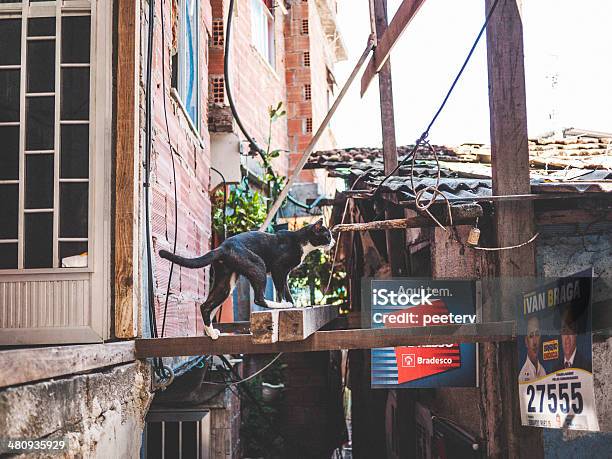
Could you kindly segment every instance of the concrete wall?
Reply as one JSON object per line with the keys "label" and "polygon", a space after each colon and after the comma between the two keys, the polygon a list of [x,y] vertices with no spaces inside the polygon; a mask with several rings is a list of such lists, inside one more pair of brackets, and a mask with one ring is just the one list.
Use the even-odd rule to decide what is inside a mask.
{"label": "concrete wall", "polygon": [[[593,225],[555,225],[539,227],[540,234],[536,247],[538,275],[546,277],[560,277],[570,275],[593,266],[595,275],[594,282],[593,303],[606,302],[609,307],[612,296],[612,224],[601,223]],[[612,445],[612,340],[609,336],[593,336],[593,369],[595,385],[595,393],[600,429],[603,433],[585,433],[544,429],[544,436],[546,456],[552,458],[609,457]],[[594,329],[602,324],[602,315],[595,311],[593,325]]]}
{"label": "concrete wall", "polygon": [[139,458],[144,419],[151,397],[149,390],[150,378],[147,365],[139,363],[131,363],[110,368],[103,371],[9,388],[0,391],[0,437],[8,438],[46,439],[50,440],[63,438],[69,441],[69,449],[58,457],[109,458]]}

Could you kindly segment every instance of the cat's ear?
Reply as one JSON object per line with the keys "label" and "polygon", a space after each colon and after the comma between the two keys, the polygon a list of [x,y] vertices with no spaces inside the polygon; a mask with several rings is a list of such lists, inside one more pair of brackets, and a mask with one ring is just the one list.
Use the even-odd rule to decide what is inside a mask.
{"label": "cat's ear", "polygon": [[313,228],[317,230],[321,228],[322,228],[323,224],[323,218],[321,218],[313,224]]}

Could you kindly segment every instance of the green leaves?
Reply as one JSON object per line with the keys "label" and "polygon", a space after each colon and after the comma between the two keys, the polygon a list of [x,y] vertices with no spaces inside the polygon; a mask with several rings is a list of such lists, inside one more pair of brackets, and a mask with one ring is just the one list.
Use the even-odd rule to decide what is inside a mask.
{"label": "green leaves", "polygon": [[[239,185],[231,185],[227,198],[226,217],[227,232],[228,236],[251,230],[256,229],[263,223],[267,214],[267,203],[265,198],[257,191],[251,189],[245,177]],[[224,234],[223,221],[223,191],[219,190],[215,195],[215,207],[213,215],[213,228],[220,234]]]}

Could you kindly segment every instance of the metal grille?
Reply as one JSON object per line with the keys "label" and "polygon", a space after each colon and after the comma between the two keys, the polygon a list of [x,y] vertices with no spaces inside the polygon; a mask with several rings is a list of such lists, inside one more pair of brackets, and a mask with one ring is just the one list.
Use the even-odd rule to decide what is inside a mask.
{"label": "metal grille", "polygon": [[170,410],[152,409],[147,415],[142,457],[146,459],[154,458],[167,459],[208,459],[210,455],[210,412],[202,410]]}

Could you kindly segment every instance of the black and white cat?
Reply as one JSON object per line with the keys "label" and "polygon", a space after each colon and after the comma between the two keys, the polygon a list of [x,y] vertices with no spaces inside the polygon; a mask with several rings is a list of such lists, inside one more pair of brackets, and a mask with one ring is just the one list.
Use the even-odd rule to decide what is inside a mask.
{"label": "black and white cat", "polygon": [[[254,231],[245,232],[228,238],[217,248],[200,257],[188,259],[160,249],[159,255],[181,266],[194,269],[212,265],[214,272],[213,284],[206,300],[200,307],[204,323],[205,333],[213,339],[218,339],[220,332],[212,327],[211,320],[217,310],[233,290],[238,274],[243,275],[248,279],[254,290],[254,303],[260,306],[271,308],[293,308],[293,300],[287,282],[288,274],[300,264],[309,253],[318,249],[328,250],[335,244],[330,230],[323,225],[323,220],[321,219],[296,231],[281,230],[274,234]],[[264,296],[267,273],[272,275],[274,285],[281,302],[266,300]]]}

